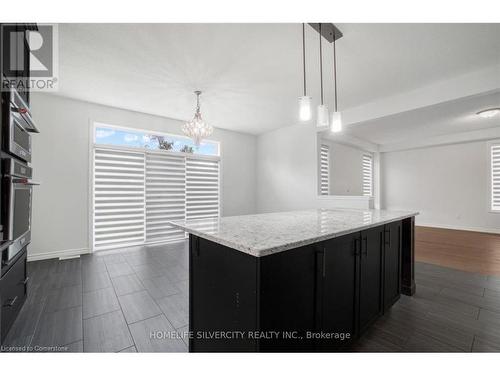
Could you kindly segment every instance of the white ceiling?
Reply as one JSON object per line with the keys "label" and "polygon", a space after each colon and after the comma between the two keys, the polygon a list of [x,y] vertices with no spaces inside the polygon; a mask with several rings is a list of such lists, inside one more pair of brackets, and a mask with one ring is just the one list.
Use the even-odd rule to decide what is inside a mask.
{"label": "white ceiling", "polygon": [[[137,111],[185,120],[192,118],[194,107],[194,89],[203,89],[202,111],[206,120],[216,127],[256,134],[297,123],[297,98],[302,92],[301,24],[61,24],[59,28],[60,42],[60,95]],[[345,36],[337,42],[339,98],[339,106],[341,110],[424,86],[439,80],[453,77],[500,63],[500,24],[338,24]],[[307,36],[308,70],[308,90],[315,100],[319,98],[318,35],[308,27]],[[396,123],[376,123],[361,125],[351,130],[356,133],[366,128],[368,138],[385,142],[397,141],[401,137],[398,132],[391,136]],[[331,46],[324,45],[326,100],[329,105],[332,101]],[[377,125],[392,129],[385,136],[378,134]]]}
{"label": "white ceiling", "polygon": [[483,118],[475,114],[480,110],[491,108],[500,108],[500,91],[460,99],[401,113],[356,124],[346,127],[345,133],[360,139],[381,145],[386,145],[419,139],[428,139],[434,137],[496,127],[500,127],[500,117]]}

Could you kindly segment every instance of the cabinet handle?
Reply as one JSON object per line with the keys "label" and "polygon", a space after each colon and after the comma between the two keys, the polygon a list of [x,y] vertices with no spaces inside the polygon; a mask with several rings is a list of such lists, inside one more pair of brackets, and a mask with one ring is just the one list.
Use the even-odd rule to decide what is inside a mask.
{"label": "cabinet handle", "polygon": [[359,238],[355,238],[354,241],[354,254],[355,256],[359,256],[360,254],[360,240]]}
{"label": "cabinet handle", "polygon": [[324,248],[323,250],[323,257],[322,272],[324,278],[326,275],[326,252]]}
{"label": "cabinet handle", "polygon": [[[368,237],[363,238],[364,246],[364,251],[362,251],[362,255],[363,253],[366,257],[368,254],[367,238]],[[363,246],[362,247],[363,249]]]}
{"label": "cabinet handle", "polygon": [[326,273],[326,261],[325,263],[326,258],[326,254],[325,248],[316,247],[315,256],[316,269],[319,271],[320,263],[319,265],[320,259],[322,263],[321,266],[321,271],[322,277],[325,277]]}
{"label": "cabinet handle", "polygon": [[10,302],[4,305],[4,307],[8,307],[10,308],[14,306],[17,301],[18,297],[19,296],[15,296],[14,298],[10,300]]}
{"label": "cabinet handle", "polygon": [[384,231],[385,237],[385,245],[391,246],[391,232],[390,227],[389,229],[385,229]]}

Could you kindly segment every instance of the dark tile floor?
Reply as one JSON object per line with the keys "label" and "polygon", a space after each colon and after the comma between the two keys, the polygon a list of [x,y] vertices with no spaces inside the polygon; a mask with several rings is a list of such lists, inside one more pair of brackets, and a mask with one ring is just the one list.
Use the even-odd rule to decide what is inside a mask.
{"label": "dark tile floor", "polygon": [[380,318],[359,341],[353,349],[357,351],[380,352],[500,352],[500,277],[481,275],[423,263],[416,263],[416,274],[417,292],[413,297],[403,296],[386,315]]}
{"label": "dark tile floor", "polygon": [[[78,352],[186,352],[187,348],[182,333],[187,331],[188,317],[188,260],[186,242],[152,247],[141,247],[83,256],[79,259],[29,262],[30,285],[28,299],[4,344],[4,350],[24,350]],[[417,262],[416,269],[417,293],[414,297],[403,296],[386,315],[380,318],[350,350],[364,352],[441,352],[500,351],[500,277],[485,276]],[[155,337],[154,332],[162,334]]]}
{"label": "dark tile floor", "polygon": [[[3,351],[23,350],[32,351],[89,352],[187,352],[187,346],[181,333],[187,331],[188,317],[188,262],[187,243],[181,242],[159,246],[138,247],[83,256],[79,259],[38,261],[28,263],[29,285],[29,294],[26,302],[4,343]],[[151,332],[169,333],[172,337],[151,336]]]}

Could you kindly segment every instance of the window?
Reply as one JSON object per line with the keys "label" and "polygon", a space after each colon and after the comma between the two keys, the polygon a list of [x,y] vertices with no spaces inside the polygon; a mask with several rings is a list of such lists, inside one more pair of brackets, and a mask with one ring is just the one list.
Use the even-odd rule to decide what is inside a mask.
{"label": "window", "polygon": [[[98,250],[178,240],[185,238],[184,232],[169,225],[168,221],[175,220],[218,217],[220,212],[219,205],[220,188],[219,157],[210,154],[200,155],[199,153],[219,153],[219,143],[208,141],[209,147],[192,152],[186,152],[180,147],[176,150],[160,148],[146,147],[147,143],[139,139],[145,132],[126,129],[111,128],[98,124],[95,128],[95,136],[93,170],[93,249]],[[183,142],[181,146],[190,145],[184,138],[179,136],[163,135],[163,142],[173,142],[178,138]],[[113,130],[113,134],[106,133]]]}
{"label": "window", "polygon": [[372,155],[364,154],[362,158],[362,166],[363,188],[363,196],[373,196],[373,160]]}
{"label": "window", "polygon": [[322,144],[320,150],[320,195],[329,195],[329,146]]}
{"label": "window", "polygon": [[152,150],[161,150],[190,153],[200,155],[206,155],[219,156],[219,146],[218,142],[204,140],[198,148],[195,147],[194,143],[190,138],[182,136],[163,133],[156,133],[143,130],[127,129],[98,123],[95,127],[94,141],[96,145],[110,145],[145,149]]}
{"label": "window", "polygon": [[491,169],[491,210],[493,211],[500,212],[500,144],[493,144],[490,151]]}

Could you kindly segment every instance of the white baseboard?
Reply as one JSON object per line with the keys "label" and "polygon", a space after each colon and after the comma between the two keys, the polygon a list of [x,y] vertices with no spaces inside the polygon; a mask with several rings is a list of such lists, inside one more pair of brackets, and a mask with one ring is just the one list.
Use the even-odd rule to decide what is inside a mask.
{"label": "white baseboard", "polygon": [[494,234],[500,234],[500,229],[496,228],[471,227],[458,226],[454,225],[445,225],[429,223],[423,223],[419,222],[414,225],[419,226],[438,228],[467,231],[480,232]]}
{"label": "white baseboard", "polygon": [[50,252],[31,254],[28,247],[28,262],[33,261],[43,260],[57,258],[69,258],[78,256],[89,253],[90,249],[86,248],[76,249],[69,249]]}

